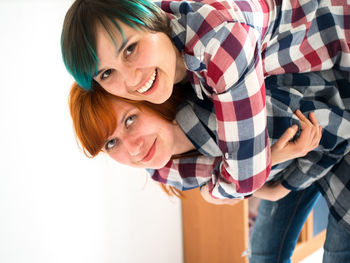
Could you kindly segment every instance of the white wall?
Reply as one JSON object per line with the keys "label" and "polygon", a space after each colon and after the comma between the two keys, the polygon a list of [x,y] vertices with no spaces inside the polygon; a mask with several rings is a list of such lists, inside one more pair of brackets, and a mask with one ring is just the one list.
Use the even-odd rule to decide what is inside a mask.
{"label": "white wall", "polygon": [[182,254],[180,205],[178,200],[170,200],[151,180],[147,180],[146,172],[122,167],[103,156],[90,161],[78,149],[74,138],[67,106],[67,96],[72,80],[64,68],[61,58],[59,42],[61,27],[65,13],[72,1],[64,0],[0,0],[0,155],[0,263],[53,263],[58,262],[71,263],[129,262],[182,263]]}

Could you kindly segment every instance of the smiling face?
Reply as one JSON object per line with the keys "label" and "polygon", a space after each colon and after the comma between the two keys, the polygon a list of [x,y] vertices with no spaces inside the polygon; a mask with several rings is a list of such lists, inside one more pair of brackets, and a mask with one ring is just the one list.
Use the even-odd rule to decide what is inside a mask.
{"label": "smiling face", "polygon": [[162,103],[168,99],[172,92],[174,84],[183,80],[186,76],[186,69],[182,57],[167,35],[161,32],[150,32],[146,30],[136,29],[119,22],[121,29],[124,34],[125,38],[123,38],[121,33],[115,29],[113,37],[115,43],[102,25],[97,25],[96,32],[96,42],[97,55],[100,63],[98,66],[98,73],[94,78],[105,90],[112,94],[132,100],[143,100],[158,104]]}
{"label": "smiling face", "polygon": [[157,169],[163,167],[170,159],[172,155],[179,153],[185,149],[180,149],[185,145],[179,142],[178,137],[181,132],[179,126],[171,122],[164,119],[146,107],[141,105],[138,107],[134,104],[119,100],[113,100],[112,104],[116,114],[116,119],[117,127],[113,134],[109,136],[102,150],[116,161],[122,164],[139,168],[148,168]]}

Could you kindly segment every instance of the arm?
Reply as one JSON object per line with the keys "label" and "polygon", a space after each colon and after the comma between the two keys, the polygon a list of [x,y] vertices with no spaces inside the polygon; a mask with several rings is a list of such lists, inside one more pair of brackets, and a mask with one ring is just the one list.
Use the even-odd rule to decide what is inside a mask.
{"label": "arm", "polygon": [[[297,105],[306,112],[313,111],[318,120],[323,128],[322,133],[322,138],[319,145],[316,149],[304,156],[293,160],[287,168],[283,169],[279,174],[280,179],[283,186],[291,190],[299,190],[304,189],[327,174],[350,150],[350,116],[348,111],[344,109],[344,105],[347,105],[347,101],[342,99],[343,94],[339,92],[343,89],[342,82],[344,77],[335,70],[321,72],[316,72],[301,74],[289,74],[267,79],[268,83],[274,87],[279,85],[272,90],[270,97],[274,98],[272,105],[278,104],[282,111],[286,108],[282,106]],[[279,116],[286,116],[288,120],[288,113],[279,112]],[[273,112],[278,111],[278,107],[273,107]],[[275,171],[279,170],[277,165]]]}
{"label": "arm", "polygon": [[[318,146],[322,136],[322,127],[319,125],[314,113],[310,113],[309,116],[310,120],[305,117],[298,109],[295,114],[299,118],[301,129],[301,134],[296,140],[292,141],[298,129],[296,125],[291,126],[271,148],[272,162],[273,165],[296,158],[305,156],[309,152],[316,148]],[[276,201],[282,198],[288,194],[290,190],[286,188],[279,182],[273,182],[267,183],[261,188],[254,192],[253,196],[270,201]]]}
{"label": "arm", "polygon": [[[296,105],[305,110],[312,110],[322,126],[322,138],[319,145],[316,149],[304,156],[296,159],[286,168],[280,172],[281,184],[286,188],[293,190],[297,190],[304,189],[316,181],[329,174],[332,168],[342,160],[350,151],[350,115],[348,111],[344,110],[344,105],[347,105],[340,92],[342,88],[343,76],[335,70],[309,73],[301,75],[297,74],[291,74],[284,76],[277,76],[270,80],[273,87],[277,83],[282,83],[281,88],[277,88],[271,91],[274,98],[280,103],[279,108],[283,108],[283,104],[290,105],[291,102]],[[278,107],[273,110],[278,112]],[[284,96],[286,92],[290,95]],[[306,87],[304,83],[308,84]]]}
{"label": "arm", "polygon": [[205,49],[207,72],[204,73],[207,86],[211,89],[211,97],[215,110],[217,122],[217,143],[223,155],[220,164],[212,174],[212,180],[208,181],[209,192],[215,198],[243,198],[250,195],[264,184],[271,168],[271,160],[269,142],[266,127],[265,92],[265,88],[260,51],[258,44],[259,33],[253,28],[239,23],[227,23],[211,39]]}
{"label": "arm", "polygon": [[[310,120],[305,117],[298,109],[295,114],[299,118],[301,129],[301,134],[296,140],[292,140],[296,134],[298,127],[294,125],[287,129],[281,137],[271,148],[272,163],[277,164],[285,161],[303,156],[314,149],[318,146],[322,136],[322,129],[313,113],[309,115]],[[253,196],[262,199],[273,201],[279,200],[288,194],[290,190],[286,188],[279,182],[270,182],[272,183],[267,183],[261,188],[254,192]],[[228,204],[232,205],[236,203],[238,199],[213,199],[208,193],[208,187],[204,185],[201,189],[202,197],[208,202],[215,204]]]}
{"label": "arm", "polygon": [[291,190],[288,189],[283,186],[280,181],[276,181],[278,182],[270,182],[266,183],[263,187],[254,192],[253,196],[258,198],[267,200],[272,201],[276,201],[286,196]]}

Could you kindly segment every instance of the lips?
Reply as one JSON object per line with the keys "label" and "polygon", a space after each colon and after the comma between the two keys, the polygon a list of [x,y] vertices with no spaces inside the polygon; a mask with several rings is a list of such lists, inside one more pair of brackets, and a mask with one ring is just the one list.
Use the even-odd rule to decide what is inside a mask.
{"label": "lips", "polygon": [[158,140],[155,140],[147,153],[141,161],[142,162],[147,162],[151,160],[154,156],[156,151],[156,141]]}
{"label": "lips", "polygon": [[138,92],[142,94],[146,93],[148,91],[154,86],[155,82],[157,82],[157,70],[155,69],[153,73],[148,80],[141,88],[137,89],[137,93]]}

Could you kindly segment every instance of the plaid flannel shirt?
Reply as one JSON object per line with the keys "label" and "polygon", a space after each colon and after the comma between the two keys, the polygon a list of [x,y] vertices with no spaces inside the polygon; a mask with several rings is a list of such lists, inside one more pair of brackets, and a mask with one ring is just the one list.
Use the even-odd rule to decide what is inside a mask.
{"label": "plaid flannel shirt", "polygon": [[[342,161],[344,156],[350,151],[350,92],[349,73],[333,70],[300,74],[287,74],[266,78],[267,89],[266,93],[267,125],[271,143],[277,141],[289,126],[300,123],[293,113],[299,108],[305,115],[313,111],[323,129],[323,135],[319,146],[304,157],[282,163],[274,166],[267,180],[281,180],[285,187],[295,190],[305,188],[329,173],[333,166]],[[204,184],[208,184],[210,193],[217,198],[240,198],[251,195],[253,191],[242,190],[237,182],[230,181],[220,174],[221,157],[222,153],[217,143],[218,132],[213,102],[209,98],[200,99],[193,94],[180,106],[176,119],[182,129],[201,154],[201,156],[181,159],[171,160],[164,168],[157,170],[149,170],[154,180],[171,185],[181,190],[186,190],[198,187]]]}
{"label": "plaid flannel shirt", "polygon": [[[343,225],[346,230],[350,232],[350,180],[349,172],[350,168],[350,81],[348,72],[341,72],[334,70],[301,74],[288,74],[266,78],[267,94],[267,102],[268,130],[273,144],[287,128],[298,122],[293,113],[298,108],[305,113],[314,112],[323,128],[323,134],[319,147],[309,153],[304,157],[282,163],[273,167],[268,180],[281,180],[283,185],[297,189],[302,189],[315,182],[328,204],[330,212],[337,221]],[[154,180],[174,186],[181,190],[185,190],[198,187],[208,183],[212,195],[218,198],[230,198],[243,197],[236,185],[227,181],[211,171],[219,168],[221,151],[216,143],[217,131],[215,130],[216,122],[213,104],[209,99],[200,100],[194,96],[189,96],[187,101],[182,104],[177,116],[178,123],[202,155],[201,156],[170,161],[165,168],[157,170],[149,170]]]}
{"label": "plaid flannel shirt", "polygon": [[[193,187],[191,183],[176,181],[176,173],[172,174],[170,167],[179,166],[174,170],[189,169],[194,173],[188,179],[201,177],[196,175],[204,170],[210,174],[213,186],[211,190],[214,196],[235,197],[243,197],[262,186],[270,172],[270,159],[269,144],[266,127],[265,89],[264,76],[292,72],[305,72],[332,68],[335,64],[344,71],[350,69],[349,44],[349,18],[350,10],[346,0],[335,0],[263,1],[205,0],[203,1],[162,1],[157,3],[167,14],[170,19],[173,32],[173,40],[178,49],[183,53],[189,79],[196,93],[198,98],[209,97],[216,113],[215,117],[217,146],[215,150],[215,161],[202,161],[203,157],[198,157],[194,163],[169,164],[163,169],[168,169],[168,175],[164,177],[160,176],[156,179],[165,183],[170,182],[181,190]],[[222,189],[235,185],[235,195],[231,196]]]}
{"label": "plaid flannel shirt", "polygon": [[349,174],[350,168],[350,154],[348,153],[339,163],[335,165],[327,175],[316,182],[316,184],[327,202],[331,215],[336,219],[338,223],[342,224],[345,229],[350,232],[350,192],[350,178]]}

